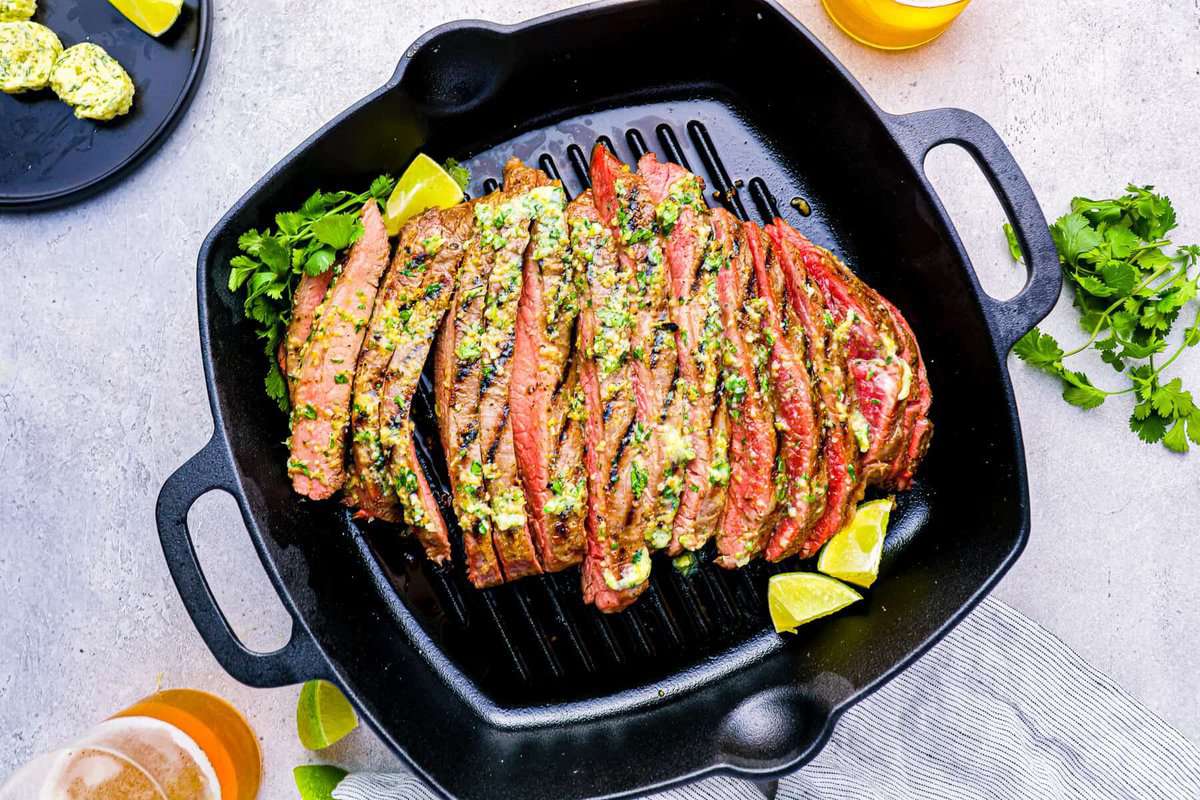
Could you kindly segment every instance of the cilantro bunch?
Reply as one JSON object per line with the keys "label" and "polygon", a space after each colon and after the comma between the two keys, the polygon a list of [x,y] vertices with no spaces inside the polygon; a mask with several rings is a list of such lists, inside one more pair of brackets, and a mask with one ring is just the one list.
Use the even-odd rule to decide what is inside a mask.
{"label": "cilantro bunch", "polygon": [[[1062,380],[1064,401],[1085,409],[1095,408],[1113,396],[1132,395],[1135,402],[1129,424],[1132,431],[1147,443],[1161,442],[1167,449],[1181,454],[1190,450],[1188,440],[1200,445],[1200,408],[1178,378],[1167,380],[1164,373],[1186,350],[1200,343],[1200,303],[1196,302],[1200,272],[1194,269],[1200,256],[1200,245],[1181,246],[1171,255],[1165,249],[1173,243],[1165,236],[1176,227],[1176,214],[1168,197],[1153,193],[1153,187],[1129,185],[1124,196],[1108,200],[1073,199],[1070,212],[1050,228],[1087,340],[1067,351],[1050,335],[1035,327],[1013,347],[1019,359]],[[1097,351],[1102,361],[1127,380],[1127,385],[1110,390],[1097,387],[1084,372],[1067,368],[1063,362],[1089,349]],[[1169,342],[1174,325],[1182,318],[1192,322],[1173,349]],[[1004,226],[1014,260],[1022,260],[1011,226]]]}
{"label": "cilantro bunch", "polygon": [[297,211],[277,213],[275,217],[275,228],[251,229],[239,236],[238,246],[242,253],[232,258],[228,286],[230,292],[245,289],[244,314],[256,323],[256,334],[263,342],[269,365],[265,381],[267,392],[286,413],[289,407],[287,383],[275,357],[291,318],[292,296],[302,274],[319,275],[332,267],[339,251],[349,247],[363,233],[358,211],[369,198],[384,204],[396,182],[391,176],[383,175],[374,180],[365,193],[316,191]]}

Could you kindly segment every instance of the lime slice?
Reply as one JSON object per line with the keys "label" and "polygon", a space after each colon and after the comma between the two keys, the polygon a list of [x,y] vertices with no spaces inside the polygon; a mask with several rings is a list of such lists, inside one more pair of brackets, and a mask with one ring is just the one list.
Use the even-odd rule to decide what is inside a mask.
{"label": "lime slice", "polygon": [[796,572],[776,574],[770,578],[768,589],[768,605],[773,624],[777,632],[795,632],[798,626],[833,613],[861,599],[861,595],[850,587],[834,579],[821,574]]}
{"label": "lime slice", "polygon": [[304,684],[299,699],[297,710],[297,723],[299,738],[304,747],[310,750],[319,750],[334,744],[358,726],[358,719],[350,703],[336,686],[324,680],[313,680]]}
{"label": "lime slice", "polygon": [[347,771],[336,766],[322,765],[308,765],[295,767],[293,772],[296,785],[302,800],[332,800],[332,792],[346,775]]}
{"label": "lime slice", "polygon": [[449,208],[463,201],[463,191],[453,177],[431,158],[424,154],[418,154],[402,175],[386,204],[385,219],[389,235],[395,235],[406,221],[430,208]]}
{"label": "lime slice", "polygon": [[851,521],[825,545],[819,557],[817,567],[819,571],[862,587],[870,587],[877,578],[885,535],[890,513],[894,506],[894,499],[890,497],[861,504]]}
{"label": "lime slice", "polygon": [[182,0],[109,0],[110,3],[139,28],[152,36],[157,37],[169,30],[180,15]]}

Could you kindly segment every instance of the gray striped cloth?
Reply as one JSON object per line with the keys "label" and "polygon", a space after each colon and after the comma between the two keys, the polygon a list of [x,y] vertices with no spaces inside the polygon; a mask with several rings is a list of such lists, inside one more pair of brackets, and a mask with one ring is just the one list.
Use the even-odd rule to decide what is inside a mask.
{"label": "gray striped cloth", "polygon": [[[1037,624],[999,602],[988,600],[918,662],[843,716],[824,750],[807,766],[778,782],[778,799],[914,800],[924,798],[955,800],[1052,800],[1063,798],[1194,800],[1200,799],[1200,750]],[[412,774],[352,774],[333,792],[337,800],[431,800],[435,795]],[[653,796],[657,800],[762,800],[764,791],[740,779],[717,777]]]}

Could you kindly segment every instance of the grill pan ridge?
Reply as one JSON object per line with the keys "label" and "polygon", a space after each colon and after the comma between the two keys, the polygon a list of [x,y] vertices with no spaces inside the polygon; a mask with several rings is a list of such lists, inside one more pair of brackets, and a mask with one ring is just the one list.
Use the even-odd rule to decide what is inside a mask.
{"label": "grill pan ridge", "polygon": [[[817,753],[839,715],[938,640],[984,595],[1018,556],[1029,533],[1028,495],[1019,425],[1004,362],[1010,346],[1053,307],[1062,280],[1041,209],[1009,152],[985,121],[955,108],[897,116],[882,113],[815,39],[771,0],[638,0],[594,4],[511,26],[465,21],[436,28],[409,47],[390,82],[322,128],[273,168],[218,223],[199,252],[198,297],[203,359],[216,432],[209,443],[165,482],[157,505],[159,533],[173,578],[202,637],[229,673],[252,686],[276,686],[319,677],[337,681],[382,738],[432,785],[450,797],[568,798],[627,796],[721,771],[763,781],[794,769]],[[393,527],[355,524],[337,503],[305,503],[293,496],[284,469],[284,419],[260,390],[261,352],[225,282],[237,234],[320,188],[354,186],[385,170],[399,171],[418,150],[459,158],[471,168],[473,197],[492,189],[504,159],[513,154],[561,179],[571,197],[587,186],[587,151],[599,139],[630,164],[649,150],[704,177],[711,199],[745,220],[782,216],[813,240],[830,248],[906,314],[923,346],[934,393],[935,440],[913,490],[899,495],[879,581],[861,605],[785,640],[770,631],[764,608],[767,577],[798,565],[758,562],[732,573],[707,563],[686,578],[657,556],[647,594],[627,612],[607,617],[582,604],[575,569],[481,592],[471,589],[460,568],[435,569]],[[238,641],[217,606],[195,556],[185,519],[193,501],[214,488],[234,495],[261,560],[294,622],[290,641],[274,653],[253,653]],[[962,145],[976,158],[1017,230],[1030,276],[1019,296],[1001,303],[983,293],[951,224],[921,169],[927,150],[946,141]],[[453,528],[427,373],[414,402],[419,452]],[[802,216],[787,200],[804,197],[813,213]]]}

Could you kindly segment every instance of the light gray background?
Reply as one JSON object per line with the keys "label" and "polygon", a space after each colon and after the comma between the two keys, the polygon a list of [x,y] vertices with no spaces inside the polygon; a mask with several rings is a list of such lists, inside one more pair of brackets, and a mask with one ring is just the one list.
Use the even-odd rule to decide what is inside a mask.
{"label": "light gray background", "polygon": [[[426,28],[458,17],[514,21],[571,4],[552,0],[381,2],[338,0],[218,0],[211,60],[193,107],[171,139],[145,167],[102,196],[68,210],[0,219],[0,535],[0,774],[159,686],[196,686],[223,694],[244,711],[263,740],[266,798],[292,797],[290,767],[312,760],[335,761],[351,768],[394,764],[370,732],[361,730],[318,759],[302,750],[294,733],[295,688],[251,691],[224,675],[195,633],[164,567],[152,520],[155,497],[164,477],[206,442],[212,430],[199,359],[194,292],[195,256],[204,234],[253,181],[320,124],[383,82],[406,46]],[[1184,222],[1176,241],[1200,241],[1200,2],[978,0],[943,38],[916,52],[888,55],[856,45],[833,27],[814,0],[791,0],[785,4],[831,48],[886,110],[900,112],[949,105],[975,110],[997,128],[1023,167],[1050,218],[1062,213],[1073,194],[1109,196],[1129,181],[1154,182],[1173,198]],[[1198,503],[1200,452],[1184,458],[1139,443],[1126,429],[1129,403],[1119,398],[1087,414],[1064,405],[1053,382],[1012,361],[1026,441],[1034,513],[1031,545],[995,594],[1050,629],[1192,739],[1200,739],[1200,625]],[[261,572],[230,499],[210,494],[191,513],[203,560],[229,613],[250,644],[269,648],[286,638],[285,617]],[[1022,284],[1003,249],[1000,208],[962,151],[942,147],[928,164],[988,287],[1003,297]],[[1075,339],[1074,312],[1063,304],[1048,323],[1051,330]],[[1200,352],[1177,372],[1200,390]],[[804,75],[778,76],[803,101]]]}

